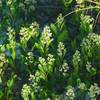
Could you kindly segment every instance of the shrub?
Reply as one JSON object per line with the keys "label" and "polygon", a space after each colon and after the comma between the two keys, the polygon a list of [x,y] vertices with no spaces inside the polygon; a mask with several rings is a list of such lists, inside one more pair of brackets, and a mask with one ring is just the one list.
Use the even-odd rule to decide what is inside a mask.
{"label": "shrub", "polygon": [[[100,94],[100,88],[99,84],[100,80],[99,75],[100,77],[100,67],[99,69],[100,63],[100,37],[99,32],[94,29],[94,25],[95,17],[82,10],[87,8],[87,4],[92,5],[92,7],[99,5],[99,2],[95,2],[96,1],[91,2],[87,0],[86,1],[82,0],[58,0],[62,4],[57,6],[61,7],[61,11],[60,11],[58,16],[53,16],[57,19],[53,19],[53,22],[46,24],[42,25],[32,16],[34,11],[34,15],[36,10],[35,7],[40,6],[36,0],[16,0],[18,1],[9,0],[7,1],[3,0],[0,3],[0,8],[2,9],[0,17],[0,100],[58,100],[99,100]],[[65,12],[68,12],[72,10],[72,5],[75,6],[72,12],[69,14],[64,16]],[[73,31],[76,27],[78,30]],[[98,13],[98,10],[93,9]],[[91,4],[94,2],[95,5]],[[96,18],[97,21],[98,14]],[[74,25],[74,28],[71,27]],[[68,19],[65,17],[69,17]],[[72,37],[71,34],[69,34],[72,33]]]}

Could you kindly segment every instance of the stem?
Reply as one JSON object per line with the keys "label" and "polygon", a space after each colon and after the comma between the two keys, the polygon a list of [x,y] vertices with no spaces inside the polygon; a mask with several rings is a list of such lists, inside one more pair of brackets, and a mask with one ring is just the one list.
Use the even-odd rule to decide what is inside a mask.
{"label": "stem", "polygon": [[[100,9],[100,7],[98,6],[93,6],[95,7],[91,6],[89,7],[88,7],[81,9],[75,10],[63,16],[64,19],[70,15],[74,13],[76,13],[82,11],[93,9]],[[63,19],[62,24],[64,21]],[[57,24],[57,23],[58,22],[54,23]],[[61,27],[62,29],[62,26]]]}
{"label": "stem", "polygon": [[100,7],[98,6],[94,6],[96,7],[88,7],[81,9],[75,10],[65,15],[64,18],[65,18],[70,15],[77,12],[86,10],[93,9],[97,9],[95,8],[100,9]]}

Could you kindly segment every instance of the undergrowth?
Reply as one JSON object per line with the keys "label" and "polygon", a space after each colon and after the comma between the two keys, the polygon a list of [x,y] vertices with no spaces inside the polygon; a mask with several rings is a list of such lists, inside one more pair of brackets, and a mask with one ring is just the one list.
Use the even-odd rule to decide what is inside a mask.
{"label": "undergrowth", "polygon": [[[100,23],[100,1],[98,0],[55,0],[54,6],[51,6],[54,1],[50,0],[46,5],[46,0],[41,1],[35,0],[2,0],[0,3],[0,100],[99,100],[100,96],[100,32],[97,28]],[[45,9],[42,14],[45,16],[55,15],[53,19],[52,17],[49,22],[43,23],[41,14],[39,14],[42,10],[38,8],[41,7]],[[58,8],[54,13],[53,8]],[[39,20],[37,17],[35,16],[39,16]],[[41,5],[38,4],[45,4]]]}

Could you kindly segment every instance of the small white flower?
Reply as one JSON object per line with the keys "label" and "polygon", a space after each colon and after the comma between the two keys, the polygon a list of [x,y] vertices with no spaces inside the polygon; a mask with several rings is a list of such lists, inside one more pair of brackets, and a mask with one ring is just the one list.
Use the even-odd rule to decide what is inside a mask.
{"label": "small white flower", "polygon": [[65,62],[64,62],[59,70],[64,76],[65,76],[69,69],[69,67],[67,63]]}
{"label": "small white flower", "polygon": [[75,96],[74,90],[71,88],[67,90],[69,91],[66,92],[66,94],[69,98],[70,100],[74,100]]}
{"label": "small white flower", "polygon": [[26,84],[24,84],[22,89],[21,94],[24,100],[29,100],[29,96],[31,92],[30,90],[30,86],[29,86]]}
{"label": "small white flower", "polygon": [[100,89],[97,85],[96,82],[95,84],[90,86],[89,91],[88,95],[89,94],[91,98],[91,99],[96,98],[97,95],[100,95]]}
{"label": "small white flower", "polygon": [[33,53],[32,52],[28,52],[26,57],[25,58],[25,65],[28,65],[33,64],[34,60]]}
{"label": "small white flower", "polygon": [[53,56],[54,55],[48,54],[47,62],[49,65],[53,65],[53,64],[55,60]]}
{"label": "small white flower", "polygon": [[89,62],[87,62],[86,67],[87,71],[89,71],[89,73],[92,67],[91,63]]}
{"label": "small white flower", "polygon": [[78,67],[79,64],[81,60],[80,57],[80,53],[77,49],[74,55],[73,56],[73,60],[72,58],[73,65],[74,67]]}
{"label": "small white flower", "polygon": [[58,50],[58,55],[61,56],[65,55],[66,51],[64,44],[61,42],[59,42],[57,52]]}
{"label": "small white flower", "polygon": [[46,45],[47,48],[53,40],[52,38],[52,34],[50,30],[50,27],[49,26],[45,26],[45,27],[41,35],[41,36],[40,40],[43,46]]}

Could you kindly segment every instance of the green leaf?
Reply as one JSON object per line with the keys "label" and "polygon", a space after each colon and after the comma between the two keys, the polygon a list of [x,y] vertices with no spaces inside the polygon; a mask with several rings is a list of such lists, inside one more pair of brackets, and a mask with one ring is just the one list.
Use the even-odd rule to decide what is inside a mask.
{"label": "green leaf", "polygon": [[0,99],[2,100],[3,96],[4,98],[4,93],[0,90]]}
{"label": "green leaf", "polygon": [[44,68],[43,70],[43,66],[39,66],[39,70],[43,73],[45,73]]}
{"label": "green leaf", "polygon": [[16,55],[16,50],[14,49],[12,49],[12,55],[13,61],[15,59]]}
{"label": "green leaf", "polygon": [[31,98],[32,100],[36,100],[36,98],[34,92],[31,92]]}
{"label": "green leaf", "polygon": [[40,71],[41,78],[45,80],[46,78],[46,73],[44,73]]}
{"label": "green leaf", "polygon": [[92,76],[96,75],[96,69],[95,68],[91,68],[90,75],[91,73],[91,77]]}
{"label": "green leaf", "polygon": [[41,45],[38,43],[35,44],[35,45],[39,52],[42,53],[43,53],[43,49]]}
{"label": "green leaf", "polygon": [[56,26],[54,25],[56,24],[51,24],[50,28],[51,26],[51,31],[55,34],[59,33],[58,32],[58,30]]}
{"label": "green leaf", "polygon": [[59,34],[57,38],[58,42],[65,42],[68,38],[68,32],[65,30]]}
{"label": "green leaf", "polygon": [[11,88],[13,87],[16,76],[15,74],[11,79],[8,80],[7,85],[9,89],[13,89]]}
{"label": "green leaf", "polygon": [[47,73],[51,73],[53,71],[52,66],[48,65],[47,68]]}
{"label": "green leaf", "polygon": [[5,51],[5,46],[4,45],[0,45],[0,51],[3,52]]}

